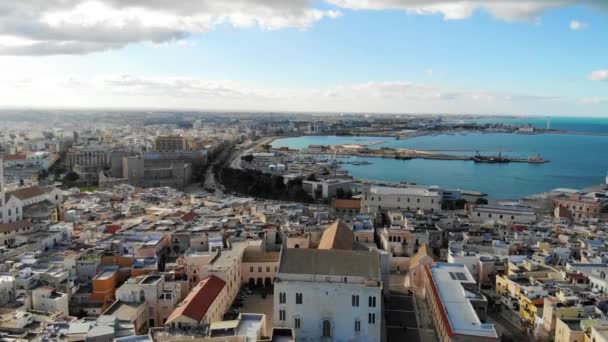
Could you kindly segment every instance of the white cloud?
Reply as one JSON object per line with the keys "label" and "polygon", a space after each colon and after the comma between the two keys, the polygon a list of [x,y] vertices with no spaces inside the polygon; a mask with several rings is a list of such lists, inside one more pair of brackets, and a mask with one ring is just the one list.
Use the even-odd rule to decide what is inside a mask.
{"label": "white cloud", "polygon": [[[472,16],[475,11],[482,10],[504,20],[538,20],[538,16],[549,9],[581,4],[601,8],[608,8],[606,0],[326,0],[322,10],[310,0],[94,0],[1,0],[0,5],[0,39],[0,55],[31,55],[82,54],[120,48],[132,43],[147,42],[157,44],[185,40],[189,35],[207,32],[221,25],[229,25],[239,28],[258,27],[267,30],[288,28],[305,29],[323,19],[340,17],[342,9],[361,10],[402,10],[412,14],[441,14],[446,19],[464,19]],[[334,6],[328,9],[326,4]]]}
{"label": "white cloud", "polygon": [[589,80],[598,81],[608,81],[608,70],[596,70],[592,72],[588,77]]}
{"label": "white cloud", "polygon": [[130,43],[143,42],[161,43],[184,40],[189,34],[206,32],[220,25],[229,25],[240,28],[258,27],[268,30],[287,28],[307,29],[315,22],[327,18],[335,18],[341,15],[338,10],[323,10],[311,7],[307,0],[183,0],[177,1],[155,0],[19,0],[19,1],[0,1],[0,39],[0,55],[29,55],[80,54],[111,49],[121,48]]}
{"label": "white cloud", "polygon": [[599,104],[608,103],[608,97],[602,98],[597,97],[594,97],[590,98],[585,98],[581,99],[581,103],[586,104]]}
{"label": "white cloud", "polygon": [[0,81],[0,91],[4,95],[0,100],[0,106],[32,106],[32,98],[36,98],[35,107],[104,107],[111,106],[121,108],[154,108],[189,109],[321,111],[368,112],[423,112],[496,113],[499,107],[502,113],[529,113],[531,107],[551,106],[564,103],[564,98],[550,95],[453,89],[439,86],[398,81],[357,83],[326,88],[286,89],[261,88],[230,80],[210,80],[188,77],[147,77],[136,75],[125,74],[121,75],[102,75],[89,77],[57,76],[50,78],[34,77],[5,79]]}
{"label": "white cloud", "polygon": [[347,8],[357,10],[383,10],[390,9],[403,10],[413,14],[442,14],[446,20],[464,19],[471,17],[475,11],[482,10],[487,12],[500,19],[507,20],[527,20],[534,19],[546,11],[552,9],[561,7],[581,4],[596,7],[607,7],[605,0],[327,0],[331,3],[343,8]]}
{"label": "white cloud", "polygon": [[569,26],[571,30],[582,30],[587,28],[588,27],[588,23],[575,20],[574,20],[572,21],[571,21]]}

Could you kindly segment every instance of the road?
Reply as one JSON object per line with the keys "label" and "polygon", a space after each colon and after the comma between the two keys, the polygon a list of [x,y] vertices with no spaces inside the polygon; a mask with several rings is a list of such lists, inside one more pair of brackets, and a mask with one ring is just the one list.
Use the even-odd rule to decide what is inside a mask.
{"label": "road", "polygon": [[[511,312],[500,312],[488,311],[487,315],[488,323],[493,323],[499,335],[503,335],[506,341],[510,339],[513,341],[532,341],[531,337],[523,334],[518,324],[514,319],[518,318]],[[510,318],[505,317],[505,315],[514,315]],[[502,310],[508,310],[507,308]]]}
{"label": "road", "polygon": [[277,137],[266,137],[259,139],[255,142],[253,146],[245,150],[238,149],[238,148],[234,150],[234,153],[230,157],[230,167],[236,169],[241,169],[241,156],[251,153],[260,148],[260,147],[273,141]]}

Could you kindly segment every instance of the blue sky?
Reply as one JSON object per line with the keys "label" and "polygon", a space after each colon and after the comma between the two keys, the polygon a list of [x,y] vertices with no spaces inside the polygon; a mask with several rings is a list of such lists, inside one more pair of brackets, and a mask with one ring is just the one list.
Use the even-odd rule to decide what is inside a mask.
{"label": "blue sky", "polygon": [[[411,0],[378,0],[379,9],[362,8],[367,2],[356,0],[340,0],[313,3],[297,0],[288,7],[260,8],[259,0],[230,0],[227,9],[206,8],[185,28],[171,20],[161,29],[142,24],[131,30],[130,22],[103,27],[103,11],[90,6],[91,1],[73,0],[75,8],[50,8],[37,13],[46,26],[36,28],[47,32],[33,36],[0,25],[0,63],[4,64],[3,93],[10,95],[0,100],[0,106],[165,108],[363,112],[529,114],[608,116],[608,8],[580,5],[568,6],[568,0],[537,0],[539,9],[523,13],[509,1],[494,0],[491,10],[480,5],[471,15],[463,14],[458,1],[444,0],[430,8]],[[160,13],[181,18],[191,15],[170,7],[134,9],[128,18],[137,18],[142,23]],[[110,1],[93,3],[107,11],[124,10]],[[323,17],[310,19],[311,10]]]}

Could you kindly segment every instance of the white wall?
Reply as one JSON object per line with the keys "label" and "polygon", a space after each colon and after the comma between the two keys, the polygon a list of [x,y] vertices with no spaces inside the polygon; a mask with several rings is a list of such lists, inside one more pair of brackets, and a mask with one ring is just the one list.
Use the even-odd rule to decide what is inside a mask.
{"label": "white wall", "polygon": [[[295,330],[298,341],[321,341],[324,320],[329,320],[331,324],[331,335],[337,341],[381,341],[382,302],[381,287],[367,287],[360,284],[335,282],[335,283],[295,281],[291,280],[275,283],[273,323],[278,327],[287,327]],[[352,295],[359,295],[359,307],[352,307]],[[376,297],[376,307],[369,308],[368,301],[370,296]],[[375,314],[375,324],[368,324],[369,313]],[[286,295],[286,304],[280,304],[280,295],[283,291]],[[302,304],[296,304],[296,293],[302,293]],[[360,320],[361,332],[355,332],[355,320]],[[301,325],[299,329],[295,329],[295,317],[300,317]],[[280,310],[285,310],[285,321],[280,320]]]}

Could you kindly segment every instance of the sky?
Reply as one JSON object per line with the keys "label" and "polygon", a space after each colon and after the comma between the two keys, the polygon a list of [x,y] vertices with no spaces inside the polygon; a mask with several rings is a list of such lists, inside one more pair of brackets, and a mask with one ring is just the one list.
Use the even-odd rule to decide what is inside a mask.
{"label": "sky", "polygon": [[316,112],[415,113],[608,116],[608,1],[601,0],[182,0],[22,0],[0,2],[0,108],[93,108],[288,111]]}

